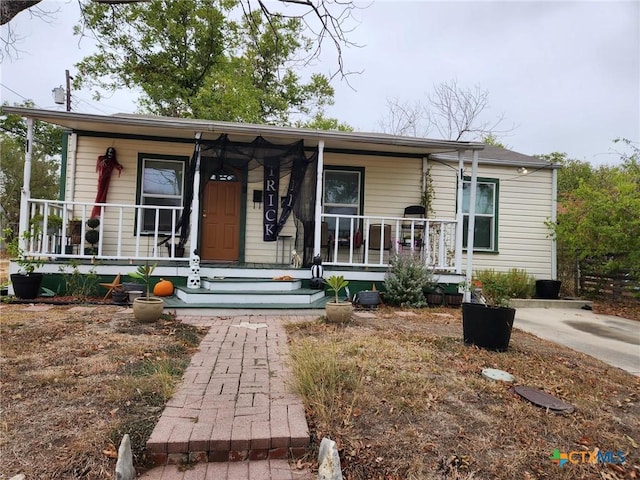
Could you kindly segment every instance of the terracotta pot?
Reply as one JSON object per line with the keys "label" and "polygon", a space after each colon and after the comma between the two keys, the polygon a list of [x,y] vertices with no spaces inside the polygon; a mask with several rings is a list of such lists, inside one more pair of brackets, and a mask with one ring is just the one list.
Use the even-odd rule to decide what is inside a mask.
{"label": "terracotta pot", "polygon": [[348,321],[351,317],[353,310],[353,305],[349,302],[329,302],[325,306],[327,321],[331,323],[344,323]]}
{"label": "terracotta pot", "polygon": [[140,297],[133,300],[133,309],[134,317],[139,321],[143,323],[152,323],[157,321],[161,315],[164,307],[164,303],[162,299],[154,297]]}

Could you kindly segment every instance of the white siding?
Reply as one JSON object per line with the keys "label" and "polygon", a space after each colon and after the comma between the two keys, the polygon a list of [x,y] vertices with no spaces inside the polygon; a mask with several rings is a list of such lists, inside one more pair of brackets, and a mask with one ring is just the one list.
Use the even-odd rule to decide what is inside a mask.
{"label": "white siding", "polygon": [[[520,268],[539,278],[551,276],[551,242],[545,222],[550,218],[552,205],[552,171],[539,170],[524,176],[518,175],[514,168],[481,166],[478,173],[480,177],[499,179],[499,253],[475,252],[474,257],[474,269],[493,268],[500,270]],[[116,149],[118,161],[125,167],[121,174],[113,173],[108,195],[108,203],[136,204],[138,160],[139,153],[188,157],[192,154],[193,144],[136,140],[78,137],[75,192],[71,201],[94,202],[97,188],[96,160],[110,145]],[[346,155],[327,153],[324,158],[325,166],[364,167],[364,215],[401,217],[406,206],[419,204],[422,185],[422,160],[417,158],[378,157],[359,155]],[[276,242],[263,242],[262,227],[263,204],[253,204],[253,190],[263,190],[261,167],[248,171],[246,207],[245,262],[272,263],[276,260]],[[434,189],[434,218],[455,219],[457,163],[445,164],[429,161]],[[122,254],[131,255],[134,251],[132,212],[128,211],[123,228],[127,242]],[[104,242],[114,242],[118,225],[111,220],[104,228]],[[141,254],[151,253],[153,238],[142,237]],[[295,236],[295,227],[292,214],[281,234]],[[280,195],[285,196],[289,180],[288,176],[280,179]],[[76,210],[73,215],[81,218],[81,212]],[[74,173],[69,170],[67,180]]]}
{"label": "white siding", "polygon": [[[478,171],[478,177],[499,179],[498,246],[498,253],[474,252],[474,270],[489,268],[504,271],[514,268],[523,269],[537,278],[550,278],[552,269],[551,260],[552,242],[545,222],[551,218],[552,200],[552,171],[548,169],[538,170],[525,175],[519,175],[514,167],[503,167],[480,165]],[[456,164],[443,164],[431,161],[430,164],[435,194],[434,204],[436,217],[454,217],[456,205]],[[462,264],[466,266],[466,254]],[[467,163],[466,169],[471,170]]]}
{"label": "white siding", "polygon": [[[77,147],[76,176],[75,191],[72,198],[67,199],[79,202],[94,202],[97,191],[97,178],[96,165],[98,156],[104,155],[107,148],[111,146],[116,149],[116,158],[123,167],[121,174],[114,170],[111,179],[107,199],[107,203],[120,204],[136,204],[138,161],[138,153],[174,156],[190,157],[194,146],[189,144],[150,141],[83,137],[79,137]],[[125,242],[123,246],[122,254],[126,256],[133,255],[135,251],[133,210],[126,210],[123,219],[123,232]],[[116,212],[110,220],[103,225],[103,242],[115,245],[118,228]],[[151,255],[154,247],[153,237],[140,237],[140,255]],[[77,208],[74,212],[74,216],[82,219],[82,211]],[[91,213],[91,209],[87,208],[86,215],[88,219]],[[166,249],[163,245],[161,255],[166,256]],[[185,251],[189,252],[189,244]],[[108,254],[116,254],[113,250]]]}

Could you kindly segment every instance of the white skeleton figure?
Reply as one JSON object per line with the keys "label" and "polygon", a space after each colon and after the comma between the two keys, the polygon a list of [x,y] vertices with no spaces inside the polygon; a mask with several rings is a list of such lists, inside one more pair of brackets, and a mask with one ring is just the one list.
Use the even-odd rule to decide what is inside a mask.
{"label": "white skeleton figure", "polygon": [[301,259],[299,255],[296,250],[293,250],[292,253],[291,264],[293,267],[294,268],[300,268],[301,266]]}
{"label": "white skeleton figure", "polygon": [[190,273],[188,277],[187,286],[189,288],[197,289],[200,288],[200,258],[194,251],[190,258]]}

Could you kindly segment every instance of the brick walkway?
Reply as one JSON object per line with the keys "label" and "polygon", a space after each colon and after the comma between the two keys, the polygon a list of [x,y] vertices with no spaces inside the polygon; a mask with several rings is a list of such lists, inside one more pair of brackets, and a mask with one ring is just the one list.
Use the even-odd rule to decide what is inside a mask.
{"label": "brick walkway", "polygon": [[[177,317],[185,323],[209,327],[209,331],[201,343],[199,350],[193,357],[176,392],[167,405],[147,444],[147,449],[158,466],[140,477],[147,480],[260,479],[287,479],[312,478],[308,472],[298,471],[290,468],[286,459],[304,454],[309,443],[309,432],[301,399],[288,386],[289,373],[284,361],[287,350],[286,337],[282,324],[287,322],[314,319],[318,316],[246,315],[222,317],[184,315],[179,312]],[[200,462],[190,469],[177,468],[183,462]]]}

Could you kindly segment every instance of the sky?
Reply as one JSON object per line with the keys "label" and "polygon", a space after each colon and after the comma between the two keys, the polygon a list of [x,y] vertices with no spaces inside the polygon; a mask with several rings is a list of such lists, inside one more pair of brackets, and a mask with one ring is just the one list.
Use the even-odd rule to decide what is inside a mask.
{"label": "sky", "polygon": [[[595,165],[617,163],[620,157],[614,152],[625,149],[612,140],[621,137],[640,143],[640,0],[626,1],[379,1],[359,4],[348,40],[358,45],[344,50],[345,70],[355,72],[347,81],[334,77],[335,103],[326,113],[352,126],[357,131],[381,131],[381,123],[388,114],[387,99],[396,99],[401,102],[424,102],[435,85],[455,80],[461,88],[471,89],[477,86],[489,93],[488,106],[483,113],[484,120],[504,119],[498,128],[498,139],[510,149],[530,155],[565,151],[570,158],[588,161]],[[64,106],[54,104],[52,89],[65,84],[65,68],[74,73],[74,64],[93,52],[94,46],[90,41],[73,36],[72,29],[79,17],[76,0],[58,1],[45,0],[43,10],[58,10],[46,22],[25,11],[14,19],[10,28],[20,37],[17,47],[20,51],[17,60],[5,59],[0,67],[1,100],[11,104],[31,98],[40,108],[64,110]],[[93,114],[109,114],[136,111],[135,95],[124,90],[95,102],[89,91],[72,92],[73,110]],[[336,70],[335,53],[326,48],[320,60],[311,67],[314,72],[329,74]],[[431,130],[428,135],[437,139],[437,133]],[[3,26],[0,32],[5,37],[7,27]]]}

